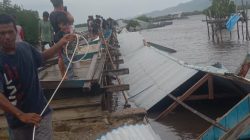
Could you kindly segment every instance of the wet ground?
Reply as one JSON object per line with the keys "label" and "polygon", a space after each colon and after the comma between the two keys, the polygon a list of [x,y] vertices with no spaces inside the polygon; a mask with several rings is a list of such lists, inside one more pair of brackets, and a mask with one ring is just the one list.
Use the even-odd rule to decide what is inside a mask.
{"label": "wet ground", "polygon": [[[232,34],[232,38],[230,41],[230,34],[226,31],[223,32],[223,43],[215,43],[208,39],[207,28],[206,23],[201,21],[206,17],[202,15],[197,16],[193,16],[188,19],[180,20],[175,20],[172,25],[161,28],[146,30],[140,32],[146,40],[155,43],[177,50],[177,53],[172,54],[173,56],[190,64],[198,65],[203,66],[211,65],[217,62],[219,62],[225,66],[230,72],[236,72],[240,66],[249,50],[248,42],[242,40],[242,36],[240,40],[237,39],[237,34],[236,27]],[[211,125],[188,111],[180,107],[176,112],[172,113],[164,120],[158,123],[159,122],[150,121],[155,131],[160,135],[163,140],[191,140],[195,139]],[[197,109],[202,110],[206,114],[215,119],[225,113],[236,102],[233,100],[228,100],[227,102],[223,101],[218,101],[215,103],[211,103],[207,104],[199,103],[193,106]]]}

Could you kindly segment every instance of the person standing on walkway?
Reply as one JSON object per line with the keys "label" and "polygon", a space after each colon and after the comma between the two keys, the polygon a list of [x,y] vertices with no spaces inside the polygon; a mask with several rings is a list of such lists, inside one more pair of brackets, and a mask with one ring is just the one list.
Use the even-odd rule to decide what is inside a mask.
{"label": "person standing on walkway", "polygon": [[69,13],[67,9],[63,4],[63,0],[51,0],[52,5],[53,4],[54,9],[53,13],[52,11],[49,18],[55,34],[60,31],[60,29],[57,22],[57,18],[58,14],[62,13],[61,12],[65,13],[68,19],[69,25],[73,25],[74,21],[74,17]]}
{"label": "person standing on walkway", "polygon": [[43,13],[43,20],[40,20],[39,23],[39,39],[41,42],[42,51],[44,51],[45,45],[48,44],[50,45],[48,46],[52,46],[53,32],[53,28],[49,20],[48,21],[49,17],[49,13],[46,11],[44,12]]}
{"label": "person standing on walkway", "polygon": [[43,93],[38,77],[38,68],[42,66],[43,62],[53,57],[68,41],[72,41],[76,39],[76,36],[72,34],[65,35],[59,42],[55,44],[49,49],[41,53],[36,50],[33,46],[26,42],[16,42],[16,36],[17,32],[16,25],[14,19],[10,16],[5,14],[1,14],[0,17],[0,84],[0,108],[4,110],[7,120],[10,132],[10,136],[11,140],[32,140],[33,126],[36,125],[36,131],[35,136],[36,140],[52,140],[52,112],[50,108],[47,108],[42,116],[39,115],[47,104],[47,102]]}
{"label": "person standing on walkway", "polygon": [[[64,0],[51,0],[52,5],[53,3],[54,10],[50,15],[50,21],[53,27],[54,33],[54,41],[55,43],[63,37],[60,32],[62,31],[61,27],[59,25],[63,24],[61,23],[62,19],[67,21],[67,23],[62,23],[65,25],[67,25],[68,30],[69,28],[69,33],[73,33],[72,28],[70,28],[74,21],[74,20],[73,16],[69,13],[66,7],[64,6],[63,1]],[[65,58],[66,56],[61,52],[63,51],[59,51],[58,54],[58,65],[62,75],[63,75],[66,69],[67,65],[64,64],[68,64],[67,61],[69,61]],[[73,67],[74,66],[70,65],[69,68],[66,79],[72,79],[74,78]],[[66,20],[65,18],[66,16]]]}

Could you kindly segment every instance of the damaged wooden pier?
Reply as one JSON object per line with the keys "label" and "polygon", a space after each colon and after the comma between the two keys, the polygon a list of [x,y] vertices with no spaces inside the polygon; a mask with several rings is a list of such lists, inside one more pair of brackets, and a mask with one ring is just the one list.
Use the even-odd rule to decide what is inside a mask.
{"label": "damaged wooden pier", "polygon": [[[129,74],[129,68],[123,68],[119,69],[119,65],[125,62],[120,58],[121,54],[119,51],[119,45],[115,33],[111,31],[109,35],[104,37],[101,33],[100,37],[98,50],[95,52],[91,51],[91,56],[86,60],[78,62],[73,64],[74,79],[68,80],[64,80],[54,99],[51,104],[54,111],[53,114],[53,118],[54,140],[94,140],[100,137],[100,136],[113,129],[125,125],[143,123],[146,112],[144,109],[134,108],[127,108],[130,107],[126,98],[125,91],[129,89],[129,84],[124,84],[119,80],[119,75]],[[61,80],[61,76],[55,59],[47,63],[44,67],[39,69],[39,78],[46,97],[49,98]],[[7,140],[8,138],[7,124],[5,120],[4,113],[0,111],[0,140]],[[123,101],[119,101],[121,100],[120,96],[124,97]],[[122,102],[127,105],[124,108]],[[123,92],[123,96],[119,94]],[[113,40],[111,44],[110,40]]]}

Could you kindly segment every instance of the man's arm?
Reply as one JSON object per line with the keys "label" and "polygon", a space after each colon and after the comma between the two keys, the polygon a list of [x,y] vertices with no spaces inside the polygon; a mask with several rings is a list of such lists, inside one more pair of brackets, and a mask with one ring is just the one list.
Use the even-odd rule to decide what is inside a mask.
{"label": "man's arm", "polygon": [[17,118],[24,123],[29,123],[33,124],[38,125],[41,119],[41,118],[38,114],[34,113],[25,113],[20,110],[10,103],[8,99],[1,93],[0,94],[0,109],[1,107],[4,111],[14,115]]}
{"label": "man's arm", "polygon": [[58,53],[59,50],[64,47],[67,43],[67,42],[75,40],[76,36],[73,34],[68,34],[64,36],[61,40],[54,44],[51,48],[47,50],[42,53],[43,60],[45,61],[51,58],[57,53]]}

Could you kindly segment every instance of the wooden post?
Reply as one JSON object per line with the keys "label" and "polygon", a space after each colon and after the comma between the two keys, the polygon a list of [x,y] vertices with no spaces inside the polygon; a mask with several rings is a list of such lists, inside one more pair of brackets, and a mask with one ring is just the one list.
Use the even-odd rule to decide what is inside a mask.
{"label": "wooden post", "polygon": [[[209,74],[207,74],[204,76],[195,84],[189,89],[180,97],[178,97],[179,102],[180,101],[184,101],[187,98],[195,91],[201,86],[208,80]],[[179,103],[175,102],[172,104],[157,117],[156,120],[159,120],[165,117],[166,116],[178,106],[178,104]]]}
{"label": "wooden post", "polygon": [[214,25],[215,24],[211,23],[212,33],[212,39],[214,42],[214,36],[215,34],[214,29]]}
{"label": "wooden post", "polygon": [[220,29],[220,37],[222,43],[223,41],[222,34],[222,30],[220,25],[219,27],[220,27],[219,31]]}
{"label": "wooden post", "polygon": [[206,15],[207,28],[208,32],[208,37],[210,41],[210,33],[209,28],[208,19]]}
{"label": "wooden post", "polygon": [[237,29],[238,41],[240,39],[239,30],[239,25],[237,20]]}
{"label": "wooden post", "polygon": [[243,30],[244,19],[242,22],[242,34],[243,38],[242,36],[244,42],[244,28]]}
{"label": "wooden post", "polygon": [[[248,23],[248,9],[246,8],[245,7],[246,11],[245,9],[245,14],[246,28],[246,32],[247,36],[246,40],[249,40],[250,39],[249,36]],[[246,5],[247,7],[248,3],[246,0]]]}
{"label": "wooden post", "polygon": [[[243,26],[245,25],[243,25],[245,21],[245,15],[243,15],[242,25],[242,29],[243,41],[244,39],[244,31]],[[243,14],[245,14],[245,12],[243,0],[241,0],[242,6]]]}
{"label": "wooden post", "polygon": [[209,99],[213,100],[211,99],[214,99],[214,91],[213,80],[213,76],[211,75],[209,75],[208,82],[208,89],[209,97],[208,95]]}

